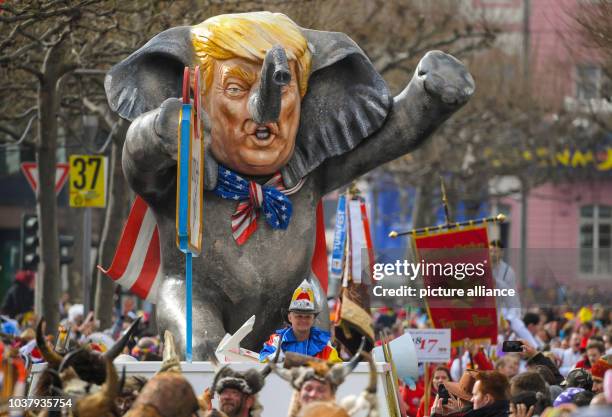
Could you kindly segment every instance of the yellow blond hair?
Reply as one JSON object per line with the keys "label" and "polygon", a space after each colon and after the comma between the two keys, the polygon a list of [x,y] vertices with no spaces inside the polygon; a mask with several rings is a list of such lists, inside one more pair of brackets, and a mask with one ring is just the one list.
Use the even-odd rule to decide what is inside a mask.
{"label": "yellow blond hair", "polygon": [[224,60],[238,57],[254,62],[262,62],[267,51],[275,45],[280,44],[285,50],[288,60],[296,62],[299,93],[303,97],[306,93],[311,64],[311,56],[307,42],[297,25],[284,14],[267,12],[253,12],[247,13],[218,15],[192,27],[192,41],[207,88],[212,85],[214,60]]}

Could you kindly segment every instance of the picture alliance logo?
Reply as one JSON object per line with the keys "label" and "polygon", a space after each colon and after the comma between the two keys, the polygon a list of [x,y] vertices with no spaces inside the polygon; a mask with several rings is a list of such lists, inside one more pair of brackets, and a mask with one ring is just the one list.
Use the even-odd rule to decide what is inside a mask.
{"label": "picture alliance logo", "polygon": [[385,288],[381,285],[377,285],[372,288],[372,294],[377,297],[417,297],[421,299],[432,298],[452,299],[465,297],[472,298],[495,297],[513,297],[517,296],[516,290],[505,288],[490,288],[484,285],[480,285],[469,288],[455,288],[439,286],[435,287],[428,286],[425,288],[417,288],[403,285],[398,288]]}

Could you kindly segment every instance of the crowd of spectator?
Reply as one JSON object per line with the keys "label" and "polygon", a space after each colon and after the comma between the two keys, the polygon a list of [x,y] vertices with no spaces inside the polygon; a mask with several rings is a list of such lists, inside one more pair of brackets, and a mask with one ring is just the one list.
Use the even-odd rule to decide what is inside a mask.
{"label": "crowd of spectator", "polygon": [[[461,417],[502,416],[523,417],[612,416],[612,308],[596,303],[585,305],[527,306],[521,320],[532,337],[529,341],[522,339],[522,351],[517,353],[502,352],[502,341],[518,339],[509,324],[500,319],[498,341],[482,345],[465,339],[462,346],[453,348],[449,363],[419,364],[420,377],[414,386],[400,384],[402,411],[406,417],[443,416]],[[73,346],[88,345],[95,351],[104,352],[110,349],[126,328],[139,319],[138,327],[122,356],[122,361],[161,361],[162,346],[147,312],[136,310],[134,302],[117,302],[111,327],[102,330],[91,312],[85,312],[82,304],[72,304],[65,295],[60,302],[61,324],[51,342],[55,349],[67,351]],[[11,396],[23,391],[31,364],[43,360],[35,344],[37,318],[32,312],[31,276],[27,273],[18,273],[13,286],[5,296],[1,306],[0,351],[0,385],[4,395],[9,382],[13,385]],[[392,337],[402,336],[407,329],[432,327],[424,308],[373,308],[376,335],[382,330]]]}
{"label": "crowd of spectator", "polygon": [[[476,344],[466,339],[462,346],[452,349],[451,360],[447,363],[427,364],[430,377],[425,381],[425,365],[420,363],[420,377],[414,389],[406,385],[401,386],[402,404],[408,417],[439,416],[501,416],[526,417],[535,416],[556,417],[574,415],[612,416],[612,309],[598,303],[573,307],[567,305],[546,307],[534,306],[526,308],[522,320],[535,341],[536,346],[521,338],[522,351],[518,353],[502,352],[502,341],[519,339],[502,319],[499,324],[499,336],[496,344]],[[377,331],[385,329],[394,336],[401,336],[407,329],[431,327],[425,310],[417,308],[383,308],[378,309],[374,316]],[[450,397],[444,400],[447,391]],[[440,389],[446,392],[440,396]]]}

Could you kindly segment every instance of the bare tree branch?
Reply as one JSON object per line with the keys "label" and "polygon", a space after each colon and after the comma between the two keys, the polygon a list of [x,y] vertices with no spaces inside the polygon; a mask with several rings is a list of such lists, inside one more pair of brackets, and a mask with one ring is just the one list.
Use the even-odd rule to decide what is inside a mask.
{"label": "bare tree branch", "polygon": [[104,121],[107,129],[111,129],[116,124],[117,120],[111,114],[110,110],[107,105],[100,105],[96,104],[86,97],[83,98],[83,103],[87,109],[96,114],[100,117],[100,119]]}
{"label": "bare tree branch", "polygon": [[26,127],[20,136],[17,135],[2,126],[0,126],[0,130],[1,130],[7,133],[17,139],[16,142],[11,143],[8,145],[17,146],[24,142],[32,126],[33,121],[38,117],[35,113],[29,120],[26,126]]}
{"label": "bare tree branch", "polygon": [[0,5],[0,10],[8,11],[12,13],[12,16],[2,13],[0,15],[0,22],[11,23],[32,19],[44,19],[54,17],[76,15],[83,8],[100,2],[102,0],[86,0],[69,7],[63,7],[53,10],[40,10],[27,13],[23,12],[19,12],[12,8],[5,5]]}

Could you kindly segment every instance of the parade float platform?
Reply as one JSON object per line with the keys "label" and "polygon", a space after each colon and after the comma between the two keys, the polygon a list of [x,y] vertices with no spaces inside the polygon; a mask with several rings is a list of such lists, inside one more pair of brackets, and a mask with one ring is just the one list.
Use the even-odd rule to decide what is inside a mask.
{"label": "parade float platform", "polygon": [[[264,408],[264,415],[268,417],[286,417],[293,390],[289,384],[274,374],[270,374],[266,379],[265,386],[259,394],[259,399]],[[400,415],[397,409],[397,396],[391,385],[391,368],[388,363],[376,363],[378,378],[378,389],[377,393],[380,415],[382,417],[396,417]],[[211,386],[215,370],[210,362],[195,362],[189,363],[181,362],[182,373],[192,385],[195,391],[196,395],[200,395],[206,388]],[[337,400],[352,394],[357,395],[364,390],[368,383],[369,373],[369,365],[362,361],[340,386],[336,395]],[[124,366],[127,375],[140,375],[151,379],[160,368],[162,362],[128,362],[114,364],[120,374]],[[236,370],[244,370],[255,367],[263,368],[264,364],[244,362],[246,363],[231,363],[231,367]],[[47,364],[36,364],[32,366],[33,379],[31,387],[35,386],[38,376]],[[216,399],[213,403],[216,408]]]}

